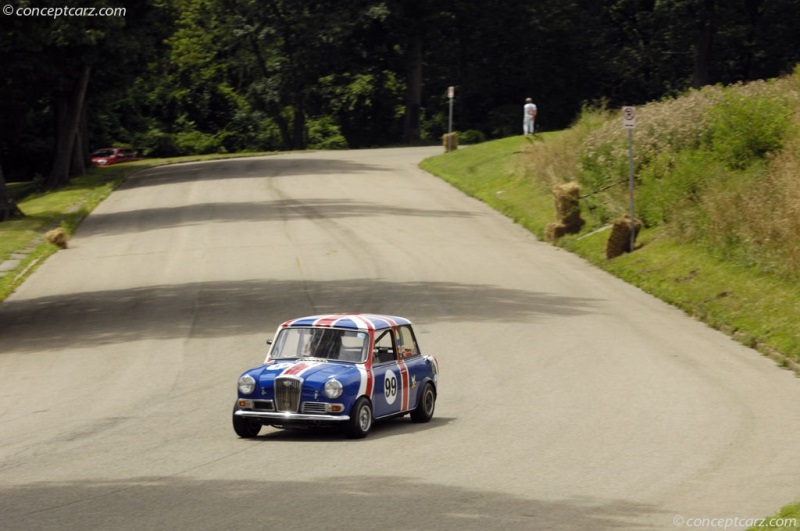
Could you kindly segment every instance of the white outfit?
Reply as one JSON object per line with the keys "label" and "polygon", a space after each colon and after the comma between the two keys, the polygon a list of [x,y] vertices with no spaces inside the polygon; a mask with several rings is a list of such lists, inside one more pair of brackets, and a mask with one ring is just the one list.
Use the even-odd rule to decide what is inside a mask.
{"label": "white outfit", "polygon": [[524,110],[523,129],[525,135],[533,134],[535,130],[535,117],[537,110],[536,105],[532,103],[526,103],[524,106]]}

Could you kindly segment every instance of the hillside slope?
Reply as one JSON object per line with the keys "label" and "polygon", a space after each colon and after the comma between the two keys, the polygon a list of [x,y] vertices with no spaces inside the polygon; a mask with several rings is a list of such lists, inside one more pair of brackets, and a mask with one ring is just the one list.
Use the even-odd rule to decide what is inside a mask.
{"label": "hillside slope", "polygon": [[628,211],[628,141],[618,112],[587,111],[570,130],[528,137],[514,137],[472,146],[424,161],[422,167],[501,211],[543,239],[547,224],[556,220],[552,191],[554,185],[576,181],[581,187],[581,214],[587,223],[579,234],[562,238],[555,243],[580,255],[586,259],[771,357],[800,372],[800,170],[800,71],[783,79],[727,87],[711,87],[637,109],[637,127],[634,133],[637,217],[645,224],[634,252],[608,261],[604,255],[610,221]]}

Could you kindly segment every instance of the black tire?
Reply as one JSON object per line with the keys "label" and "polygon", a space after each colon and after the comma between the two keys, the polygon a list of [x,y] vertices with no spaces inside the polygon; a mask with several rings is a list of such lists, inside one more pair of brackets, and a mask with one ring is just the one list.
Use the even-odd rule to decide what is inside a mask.
{"label": "black tire", "polygon": [[[232,417],[232,421],[234,430],[237,435],[242,438],[253,438],[257,436],[260,431],[262,426],[260,422],[255,420],[244,417],[239,417],[234,414]],[[236,409],[234,409],[235,414]]]}
{"label": "black tire", "polygon": [[371,404],[365,397],[360,397],[351,409],[350,419],[347,423],[344,430],[347,437],[353,439],[359,439],[364,438],[368,435],[373,423],[373,414]]}
{"label": "black tire", "polygon": [[424,423],[428,422],[432,419],[435,409],[436,393],[433,387],[430,383],[426,383],[421,391],[417,407],[411,412],[411,418],[414,423]]}

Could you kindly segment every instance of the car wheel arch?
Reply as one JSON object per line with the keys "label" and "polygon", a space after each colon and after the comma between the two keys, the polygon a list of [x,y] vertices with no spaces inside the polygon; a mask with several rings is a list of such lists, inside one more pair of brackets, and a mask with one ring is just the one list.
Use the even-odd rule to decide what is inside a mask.
{"label": "car wheel arch", "polygon": [[[435,409],[435,405],[438,395],[435,385],[431,381],[426,381],[420,389],[416,407],[410,412],[412,421],[416,423],[428,423],[433,417]],[[430,391],[430,398],[428,394]]]}
{"label": "car wheel arch", "polygon": [[[365,438],[371,430],[375,420],[373,402],[365,395],[360,395],[354,402],[350,410],[350,418],[344,426],[345,433],[348,438],[355,439]],[[364,418],[365,411],[364,406],[368,406],[368,418]]]}

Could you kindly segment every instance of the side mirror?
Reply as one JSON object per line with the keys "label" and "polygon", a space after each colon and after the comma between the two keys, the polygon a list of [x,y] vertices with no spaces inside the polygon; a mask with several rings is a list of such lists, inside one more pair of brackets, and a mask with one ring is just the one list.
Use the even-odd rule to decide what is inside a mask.
{"label": "side mirror", "polygon": [[273,340],[271,339],[267,339],[266,342],[267,345],[271,345],[273,344]]}

